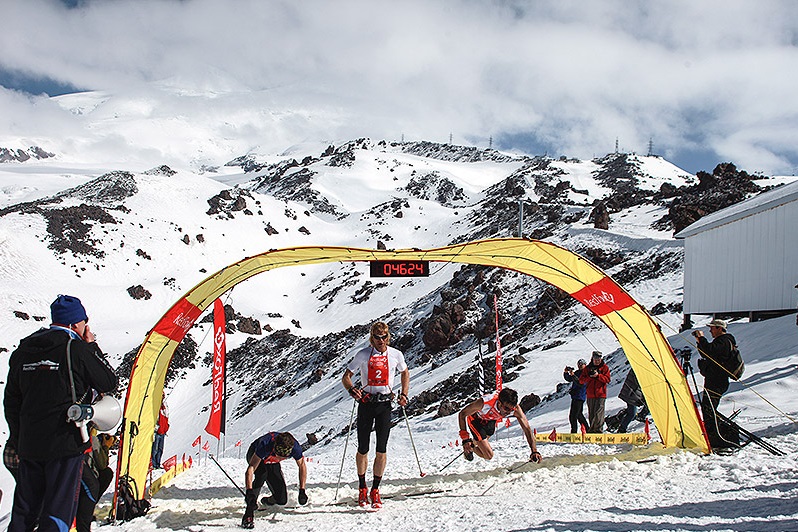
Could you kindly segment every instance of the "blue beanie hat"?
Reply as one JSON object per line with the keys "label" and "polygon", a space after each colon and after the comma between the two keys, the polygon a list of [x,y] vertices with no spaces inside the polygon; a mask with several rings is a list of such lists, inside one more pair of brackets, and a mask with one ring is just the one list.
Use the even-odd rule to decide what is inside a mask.
{"label": "blue beanie hat", "polygon": [[51,305],[51,314],[53,323],[68,325],[74,324],[88,319],[86,311],[78,298],[73,296],[65,295],[59,295]]}

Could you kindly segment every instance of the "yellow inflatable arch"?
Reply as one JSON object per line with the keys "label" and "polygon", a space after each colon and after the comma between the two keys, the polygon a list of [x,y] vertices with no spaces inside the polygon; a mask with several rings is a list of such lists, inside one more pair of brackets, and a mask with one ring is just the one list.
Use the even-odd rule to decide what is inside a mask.
{"label": "yellow inflatable arch", "polygon": [[117,479],[128,476],[139,500],[145,497],[146,481],[151,455],[151,445],[167,370],[176,347],[203,312],[214,300],[237,284],[259,273],[283,267],[335,262],[359,262],[379,260],[419,260],[475,264],[505,268],[533,276],[565,291],[588,308],[613,331],[637,376],[648,405],[665,446],[691,448],[709,452],[709,446],[690,389],[670,346],[647,312],[625,291],[602,271],[587,260],[565,249],[547,242],[521,239],[490,239],[434,249],[374,250],[343,247],[301,247],[273,250],[239,261],[211,275],[186,293],[158,322],[148,334],[134,361],[125,404],[117,474]]}

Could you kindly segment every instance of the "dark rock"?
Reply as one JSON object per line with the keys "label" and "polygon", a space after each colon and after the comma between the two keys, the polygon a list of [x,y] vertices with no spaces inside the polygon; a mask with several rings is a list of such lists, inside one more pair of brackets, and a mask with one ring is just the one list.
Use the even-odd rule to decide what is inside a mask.
{"label": "dark rock", "polygon": [[137,286],[132,286],[127,289],[127,291],[132,298],[138,300],[144,299],[145,300],[149,300],[153,295],[141,285],[135,285]]}
{"label": "dark rock", "polygon": [[594,228],[606,230],[609,228],[609,223],[610,219],[609,212],[604,202],[598,202],[589,216],[589,220],[593,222]]}
{"label": "dark rock", "polygon": [[541,398],[535,394],[531,393],[523,397],[519,402],[520,405],[523,411],[526,412],[533,408],[541,403]]}
{"label": "dark rock", "polygon": [[26,313],[21,311],[14,311],[13,313],[15,317],[26,321],[30,319],[30,315]]}
{"label": "dark rock", "polygon": [[245,334],[260,335],[262,334],[262,331],[260,323],[257,319],[250,317],[246,317],[239,319],[237,324],[238,330]]}

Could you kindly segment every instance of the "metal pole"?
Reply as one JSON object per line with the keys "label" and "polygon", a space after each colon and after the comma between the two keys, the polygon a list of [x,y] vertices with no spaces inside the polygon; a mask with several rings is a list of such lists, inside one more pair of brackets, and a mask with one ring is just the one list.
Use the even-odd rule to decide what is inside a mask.
{"label": "metal pole", "polygon": [[351,429],[354,416],[355,408],[357,404],[357,401],[353,401],[353,404],[345,442],[338,479],[336,484],[336,488],[334,497],[334,501],[337,501],[337,496],[344,463],[349,437],[351,433]]}
{"label": "metal pole", "polygon": [[244,490],[241,489],[233,479],[226,471],[216,460],[213,456],[212,454],[208,453],[207,454],[211,459],[219,468],[232,483],[238,490],[242,495],[246,495],[245,494]]}
{"label": "metal pole", "polygon": [[459,458],[463,455],[463,451],[461,451],[461,452],[439,470],[439,474],[441,472],[452,464]]}
{"label": "metal pole", "polygon": [[410,438],[412,447],[414,451],[415,456],[418,466],[421,478],[426,475],[423,471],[421,467],[420,461],[417,453],[409,423],[409,422],[404,406],[401,406],[402,412],[404,416],[407,426],[408,431]]}

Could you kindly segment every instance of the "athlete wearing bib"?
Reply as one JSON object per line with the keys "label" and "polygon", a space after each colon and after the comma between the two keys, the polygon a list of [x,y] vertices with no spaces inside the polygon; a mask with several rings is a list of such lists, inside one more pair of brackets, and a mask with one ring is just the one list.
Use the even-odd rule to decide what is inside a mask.
{"label": "athlete wearing bib", "polygon": [[245,503],[246,507],[241,526],[249,529],[254,528],[254,513],[257,508],[257,498],[264,483],[268,486],[271,492],[270,496],[263,499],[266,504],[274,504],[285,505],[287,501],[287,487],[281,468],[280,462],[289,458],[296,460],[299,471],[299,489],[298,502],[302,505],[307,504],[308,498],[305,490],[307,475],[307,467],[301,446],[289,432],[269,432],[252,442],[246,454],[248,465],[245,475]]}
{"label": "athlete wearing bib", "polygon": [[[387,442],[390,434],[391,402],[396,396],[396,373],[399,372],[401,377],[401,388],[398,394],[398,404],[403,407],[407,404],[407,394],[409,390],[409,371],[402,352],[389,346],[390,336],[387,324],[376,321],[371,328],[369,346],[358,351],[344,373],[342,383],[346,389],[358,403],[357,427],[358,447],[356,462],[359,481],[359,505],[366,506],[371,499],[371,506],[378,509],[382,505],[379,493],[379,486],[387,460]],[[376,432],[376,453],[373,467],[374,477],[371,492],[368,492],[365,480],[370,442],[370,434],[373,428]],[[357,387],[352,384],[352,375],[359,373],[361,386]]]}
{"label": "athlete wearing bib", "polygon": [[518,421],[526,438],[531,450],[530,461],[540,462],[541,456],[536,447],[535,438],[527,419],[518,402],[518,395],[516,391],[505,387],[501,392],[495,392],[474,401],[461,410],[459,414],[460,436],[462,440],[464,457],[468,460],[472,460],[475,454],[487,460],[493,459],[493,450],[488,440],[495,432],[496,423],[500,421],[505,417],[514,416]]}

